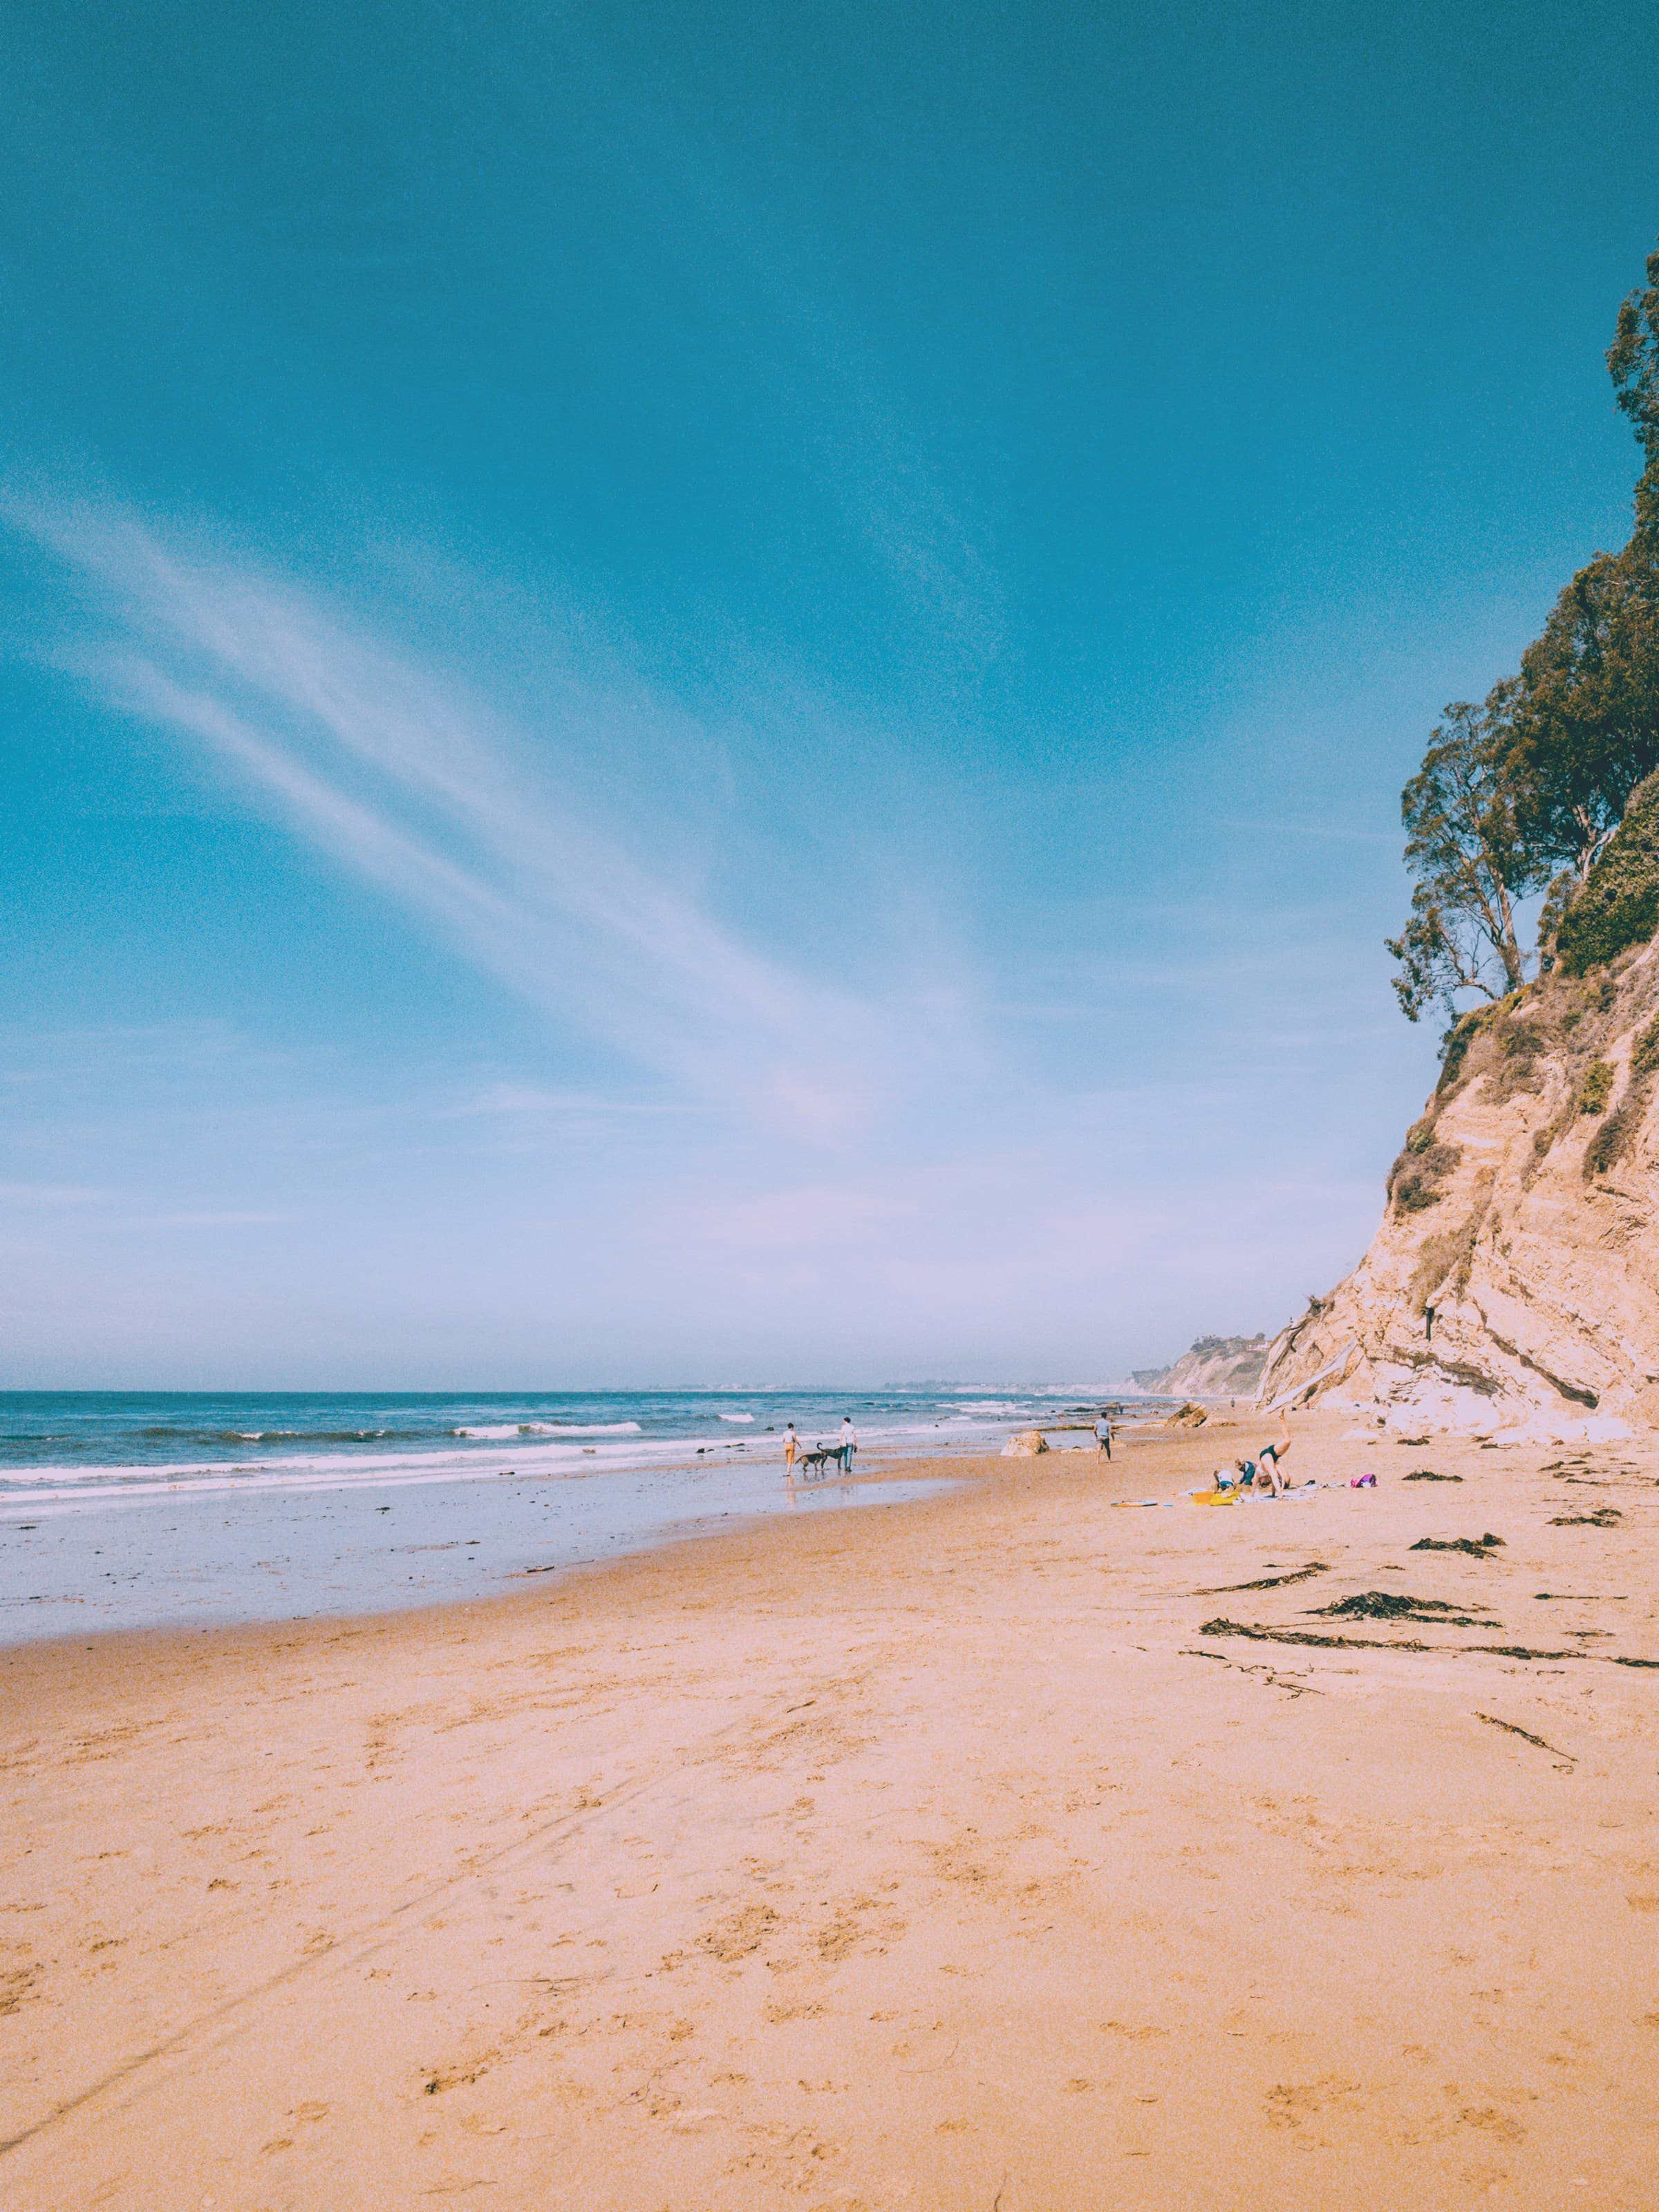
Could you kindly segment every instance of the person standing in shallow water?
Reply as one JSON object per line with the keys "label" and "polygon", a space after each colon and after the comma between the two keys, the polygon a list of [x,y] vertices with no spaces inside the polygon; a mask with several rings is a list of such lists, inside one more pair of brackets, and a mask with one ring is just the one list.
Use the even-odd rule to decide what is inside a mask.
{"label": "person standing in shallow water", "polygon": [[795,1425],[792,1420],[787,1426],[783,1442],[783,1449],[787,1479],[793,1480],[795,1465],[799,1451],[799,1437]]}
{"label": "person standing in shallow water", "polygon": [[841,1454],[843,1471],[848,1474],[852,1472],[854,1454],[858,1445],[858,1437],[856,1430],[848,1416],[843,1416],[840,1432],[838,1447]]}

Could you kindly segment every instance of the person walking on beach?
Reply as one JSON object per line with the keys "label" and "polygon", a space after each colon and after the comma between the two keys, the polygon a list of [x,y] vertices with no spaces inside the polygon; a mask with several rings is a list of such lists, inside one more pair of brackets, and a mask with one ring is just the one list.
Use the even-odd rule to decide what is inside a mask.
{"label": "person walking on beach", "polygon": [[854,1455],[858,1445],[858,1435],[849,1416],[843,1416],[838,1445],[843,1472],[850,1474],[853,1469]]}
{"label": "person walking on beach", "polygon": [[783,1441],[783,1449],[787,1479],[792,1481],[799,1446],[799,1441],[795,1425],[792,1421],[787,1424]]}
{"label": "person walking on beach", "polygon": [[1113,1424],[1103,1409],[1094,1425],[1097,1455],[1103,1454],[1110,1462],[1112,1456]]}

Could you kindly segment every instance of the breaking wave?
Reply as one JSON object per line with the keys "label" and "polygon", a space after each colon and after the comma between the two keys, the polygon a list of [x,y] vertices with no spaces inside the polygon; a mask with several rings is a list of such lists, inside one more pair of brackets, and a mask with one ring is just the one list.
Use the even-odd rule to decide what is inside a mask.
{"label": "breaking wave", "polygon": [[618,1422],[587,1424],[565,1424],[544,1422],[516,1423],[458,1427],[449,1432],[455,1437],[476,1440],[495,1441],[521,1437],[641,1434],[642,1425],[637,1421],[629,1420]]}

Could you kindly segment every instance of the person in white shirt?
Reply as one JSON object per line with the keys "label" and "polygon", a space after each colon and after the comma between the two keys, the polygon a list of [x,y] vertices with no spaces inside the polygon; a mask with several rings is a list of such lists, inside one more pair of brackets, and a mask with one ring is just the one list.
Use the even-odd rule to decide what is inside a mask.
{"label": "person in white shirt", "polygon": [[795,1465],[799,1448],[799,1441],[795,1424],[792,1421],[787,1424],[783,1440],[783,1450],[787,1478],[793,1481]]}
{"label": "person in white shirt", "polygon": [[844,1416],[842,1423],[839,1437],[839,1447],[843,1471],[848,1474],[852,1472],[854,1457],[859,1442],[857,1431],[849,1417]]}

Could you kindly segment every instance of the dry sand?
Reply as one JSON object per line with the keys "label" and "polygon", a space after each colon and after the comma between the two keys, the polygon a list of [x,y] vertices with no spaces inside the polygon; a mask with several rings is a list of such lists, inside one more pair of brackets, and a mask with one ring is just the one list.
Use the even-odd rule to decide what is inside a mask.
{"label": "dry sand", "polygon": [[[947,1498],[751,1528],[580,1575],[527,1581],[523,1597],[375,1620],[27,1647],[5,1655],[0,2197],[17,2211],[330,2212],[441,2203],[628,2212],[913,2207],[1062,2212],[1067,2208],[1650,2207],[1659,2197],[1659,1840],[1653,1827],[1659,1673],[1655,1613],[1656,1453],[1572,1454],[1345,1442],[1331,1417],[1300,1425],[1296,1472],[1381,1471],[1376,1493],[1322,1489],[1310,1503],[1121,1511],[1114,1498],[1170,1494],[1242,1439],[1211,1431],[1139,1446],[1109,1472],[1085,1457],[975,1464],[982,1480]],[[1374,1589],[1438,1600],[1491,1626],[1311,1617],[1310,1608]],[[1215,1619],[1351,1640],[1322,1647],[1201,1632]],[[1491,1532],[1490,1557],[1407,1547]],[[1328,1571],[1274,1588],[1213,1592],[1319,1562]],[[1405,1483],[1423,1465],[1462,1483]]]}

